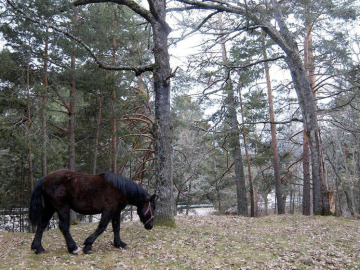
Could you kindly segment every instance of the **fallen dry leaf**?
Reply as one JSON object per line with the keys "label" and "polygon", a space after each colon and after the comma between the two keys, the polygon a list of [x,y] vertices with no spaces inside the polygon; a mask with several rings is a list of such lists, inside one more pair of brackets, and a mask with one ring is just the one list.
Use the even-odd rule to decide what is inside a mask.
{"label": "fallen dry leaf", "polygon": [[[121,238],[130,245],[127,250],[119,249],[112,246],[113,235],[110,229],[98,238],[93,247],[94,254],[90,255],[73,256],[67,253],[64,240],[58,229],[45,232],[43,242],[44,247],[48,253],[41,255],[34,255],[30,248],[33,235],[26,233],[0,233],[0,269],[124,269],[128,270],[149,269],[270,269],[359,269],[360,263],[360,222],[333,217],[277,216],[271,216],[260,218],[248,218],[233,216],[189,216],[176,218],[177,228],[156,227],[151,231],[145,231],[139,222],[122,224],[121,231]],[[80,245],[89,234],[95,230],[97,224],[82,224],[71,227],[75,241]]]}

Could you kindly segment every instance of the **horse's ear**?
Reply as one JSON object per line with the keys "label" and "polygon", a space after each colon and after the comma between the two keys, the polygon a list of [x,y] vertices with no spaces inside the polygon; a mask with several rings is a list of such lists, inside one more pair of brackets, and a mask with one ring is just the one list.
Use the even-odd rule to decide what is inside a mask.
{"label": "horse's ear", "polygon": [[157,198],[156,194],[153,194],[150,198],[151,203],[152,202],[155,202],[156,197]]}

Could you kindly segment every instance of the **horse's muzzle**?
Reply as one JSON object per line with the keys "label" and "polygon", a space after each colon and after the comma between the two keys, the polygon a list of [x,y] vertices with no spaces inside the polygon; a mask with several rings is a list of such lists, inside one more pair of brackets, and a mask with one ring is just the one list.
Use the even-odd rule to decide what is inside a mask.
{"label": "horse's muzzle", "polygon": [[154,225],[146,224],[144,225],[145,229],[150,230],[154,227],[152,226]]}

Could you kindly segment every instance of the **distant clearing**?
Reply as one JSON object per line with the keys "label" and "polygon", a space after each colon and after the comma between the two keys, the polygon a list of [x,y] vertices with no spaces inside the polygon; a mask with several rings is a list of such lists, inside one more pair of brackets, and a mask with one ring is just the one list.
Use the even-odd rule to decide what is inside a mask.
{"label": "distant clearing", "polygon": [[[316,217],[286,216],[272,216],[260,218],[246,218],[230,216],[190,216],[177,218],[177,228],[173,229],[158,226],[151,231],[146,231],[140,223],[123,223],[121,233],[122,239],[129,244],[129,248],[125,250],[116,249],[112,245],[113,235],[109,226],[107,230],[95,243],[93,247],[94,254],[74,256],[67,253],[64,240],[59,230],[45,231],[43,241],[43,245],[46,250],[46,254],[36,256],[29,248],[34,234],[24,233],[0,233],[0,269],[132,269],[137,270],[154,269],[158,270],[169,269],[347,269],[360,269],[360,222],[333,217]],[[82,224],[71,227],[75,241],[80,245],[84,240],[95,228],[97,224]]]}

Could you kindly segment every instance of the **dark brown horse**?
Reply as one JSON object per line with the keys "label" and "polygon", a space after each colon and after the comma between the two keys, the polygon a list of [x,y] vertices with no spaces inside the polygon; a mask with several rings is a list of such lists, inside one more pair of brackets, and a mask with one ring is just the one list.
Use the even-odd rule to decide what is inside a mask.
{"label": "dark brown horse", "polygon": [[70,233],[70,210],[72,209],[81,214],[101,214],[101,219],[95,232],[88,237],[84,242],[83,253],[91,253],[92,245],[96,239],[106,228],[111,219],[114,235],[114,246],[120,248],[125,248],[126,244],[120,239],[120,215],[122,210],[129,204],[137,207],[137,212],[141,221],[144,225],[145,229],[152,229],[154,221],[155,199],[155,195],[150,196],[144,189],[132,181],[116,174],[110,173],[105,173],[97,175],[90,175],[67,170],[58,170],[38,180],[35,186],[31,197],[30,208],[30,220],[33,225],[37,225],[36,234],[31,246],[37,254],[45,252],[41,242],[43,232],[47,227],[52,216],[56,211],[59,217],[59,227],[64,236],[69,253],[78,254],[81,250],[76,244]]}

